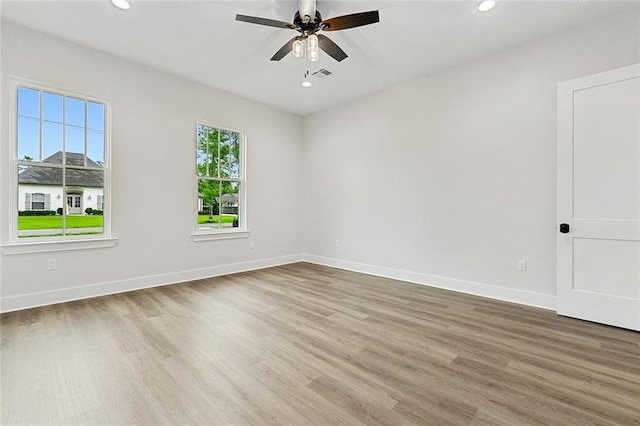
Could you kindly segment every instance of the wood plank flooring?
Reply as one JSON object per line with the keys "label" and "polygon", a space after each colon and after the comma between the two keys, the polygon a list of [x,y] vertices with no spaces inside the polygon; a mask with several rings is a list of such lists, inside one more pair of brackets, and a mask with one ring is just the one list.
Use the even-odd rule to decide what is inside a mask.
{"label": "wood plank flooring", "polygon": [[486,425],[566,425],[581,424],[624,425],[640,424],[640,333],[557,316],[554,312],[303,263],[16,312],[1,315],[1,424],[110,424],[305,425],[310,424],[375,425]]}

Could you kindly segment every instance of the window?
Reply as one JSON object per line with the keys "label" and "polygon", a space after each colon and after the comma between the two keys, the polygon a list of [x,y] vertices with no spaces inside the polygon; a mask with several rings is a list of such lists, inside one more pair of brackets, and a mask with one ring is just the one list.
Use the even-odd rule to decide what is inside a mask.
{"label": "window", "polygon": [[197,158],[196,167],[198,201],[197,230],[206,232],[233,231],[246,231],[244,204],[245,185],[244,178],[244,134],[238,131],[204,124],[197,124],[196,133]]}
{"label": "window", "polygon": [[26,192],[25,197],[25,210],[49,210],[50,206],[50,194],[34,193],[31,194]]}
{"label": "window", "polygon": [[[12,173],[15,173],[14,200],[18,200],[15,218],[15,228],[10,239],[33,241],[40,238],[58,239],[72,236],[76,239],[86,235],[104,237],[108,232],[108,216],[103,216],[103,201],[109,187],[108,140],[108,106],[106,102],[30,83],[26,84],[15,84],[15,111],[16,123]],[[90,202],[100,205],[99,214],[93,214]]]}

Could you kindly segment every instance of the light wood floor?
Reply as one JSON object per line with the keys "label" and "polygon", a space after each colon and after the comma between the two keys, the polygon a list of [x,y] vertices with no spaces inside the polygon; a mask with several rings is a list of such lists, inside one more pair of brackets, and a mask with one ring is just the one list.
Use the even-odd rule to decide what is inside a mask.
{"label": "light wood floor", "polygon": [[559,317],[553,312],[307,264],[292,265],[11,313],[2,315],[1,378],[1,424],[30,423],[82,424],[286,424],[442,425],[447,424],[544,424],[555,425],[588,424],[621,425],[640,424],[640,333]]}

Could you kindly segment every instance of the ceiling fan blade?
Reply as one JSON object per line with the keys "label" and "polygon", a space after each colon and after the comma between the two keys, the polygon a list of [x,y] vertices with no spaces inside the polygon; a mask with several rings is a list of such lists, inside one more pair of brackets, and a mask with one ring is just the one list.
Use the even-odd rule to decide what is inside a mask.
{"label": "ceiling fan blade", "polygon": [[279,61],[285,57],[286,55],[292,51],[293,43],[296,39],[300,39],[302,37],[297,36],[295,37],[294,37],[282,46],[274,55],[271,59],[273,61]]}
{"label": "ceiling fan blade", "polygon": [[349,56],[335,43],[327,37],[321,34],[317,34],[319,47],[325,52],[337,61],[340,62]]}
{"label": "ceiling fan blade", "polygon": [[379,22],[379,13],[376,9],[376,11],[363,12],[331,18],[322,22],[321,25],[323,31],[331,31],[342,30],[362,26]]}
{"label": "ceiling fan blade", "polygon": [[295,29],[295,25],[282,21],[280,21],[264,18],[249,16],[237,14],[236,17],[236,21],[246,22],[249,23],[267,26],[282,28]]}

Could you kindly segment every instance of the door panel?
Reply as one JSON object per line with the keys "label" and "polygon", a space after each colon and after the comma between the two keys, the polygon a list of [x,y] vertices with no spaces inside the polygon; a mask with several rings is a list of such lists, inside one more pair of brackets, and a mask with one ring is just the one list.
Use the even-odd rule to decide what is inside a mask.
{"label": "door panel", "polygon": [[640,219],[640,177],[640,167],[638,167],[640,129],[637,118],[640,114],[638,99],[640,95],[640,79],[636,78],[575,91],[573,95],[573,113],[574,135],[573,139],[574,179],[574,217],[579,218],[591,218]]}
{"label": "door panel", "polygon": [[640,65],[634,65],[558,84],[558,223],[569,223],[570,233],[558,233],[557,244],[558,281],[557,286],[557,310],[560,314],[632,329],[640,330]]}
{"label": "door panel", "polygon": [[[600,294],[623,297],[640,298],[640,287],[636,284],[640,273],[640,266],[638,260],[640,256],[640,242],[623,240],[582,238],[573,238],[574,265],[573,284],[573,290],[585,291]],[[603,262],[603,253],[607,253],[606,258],[608,262]]]}

